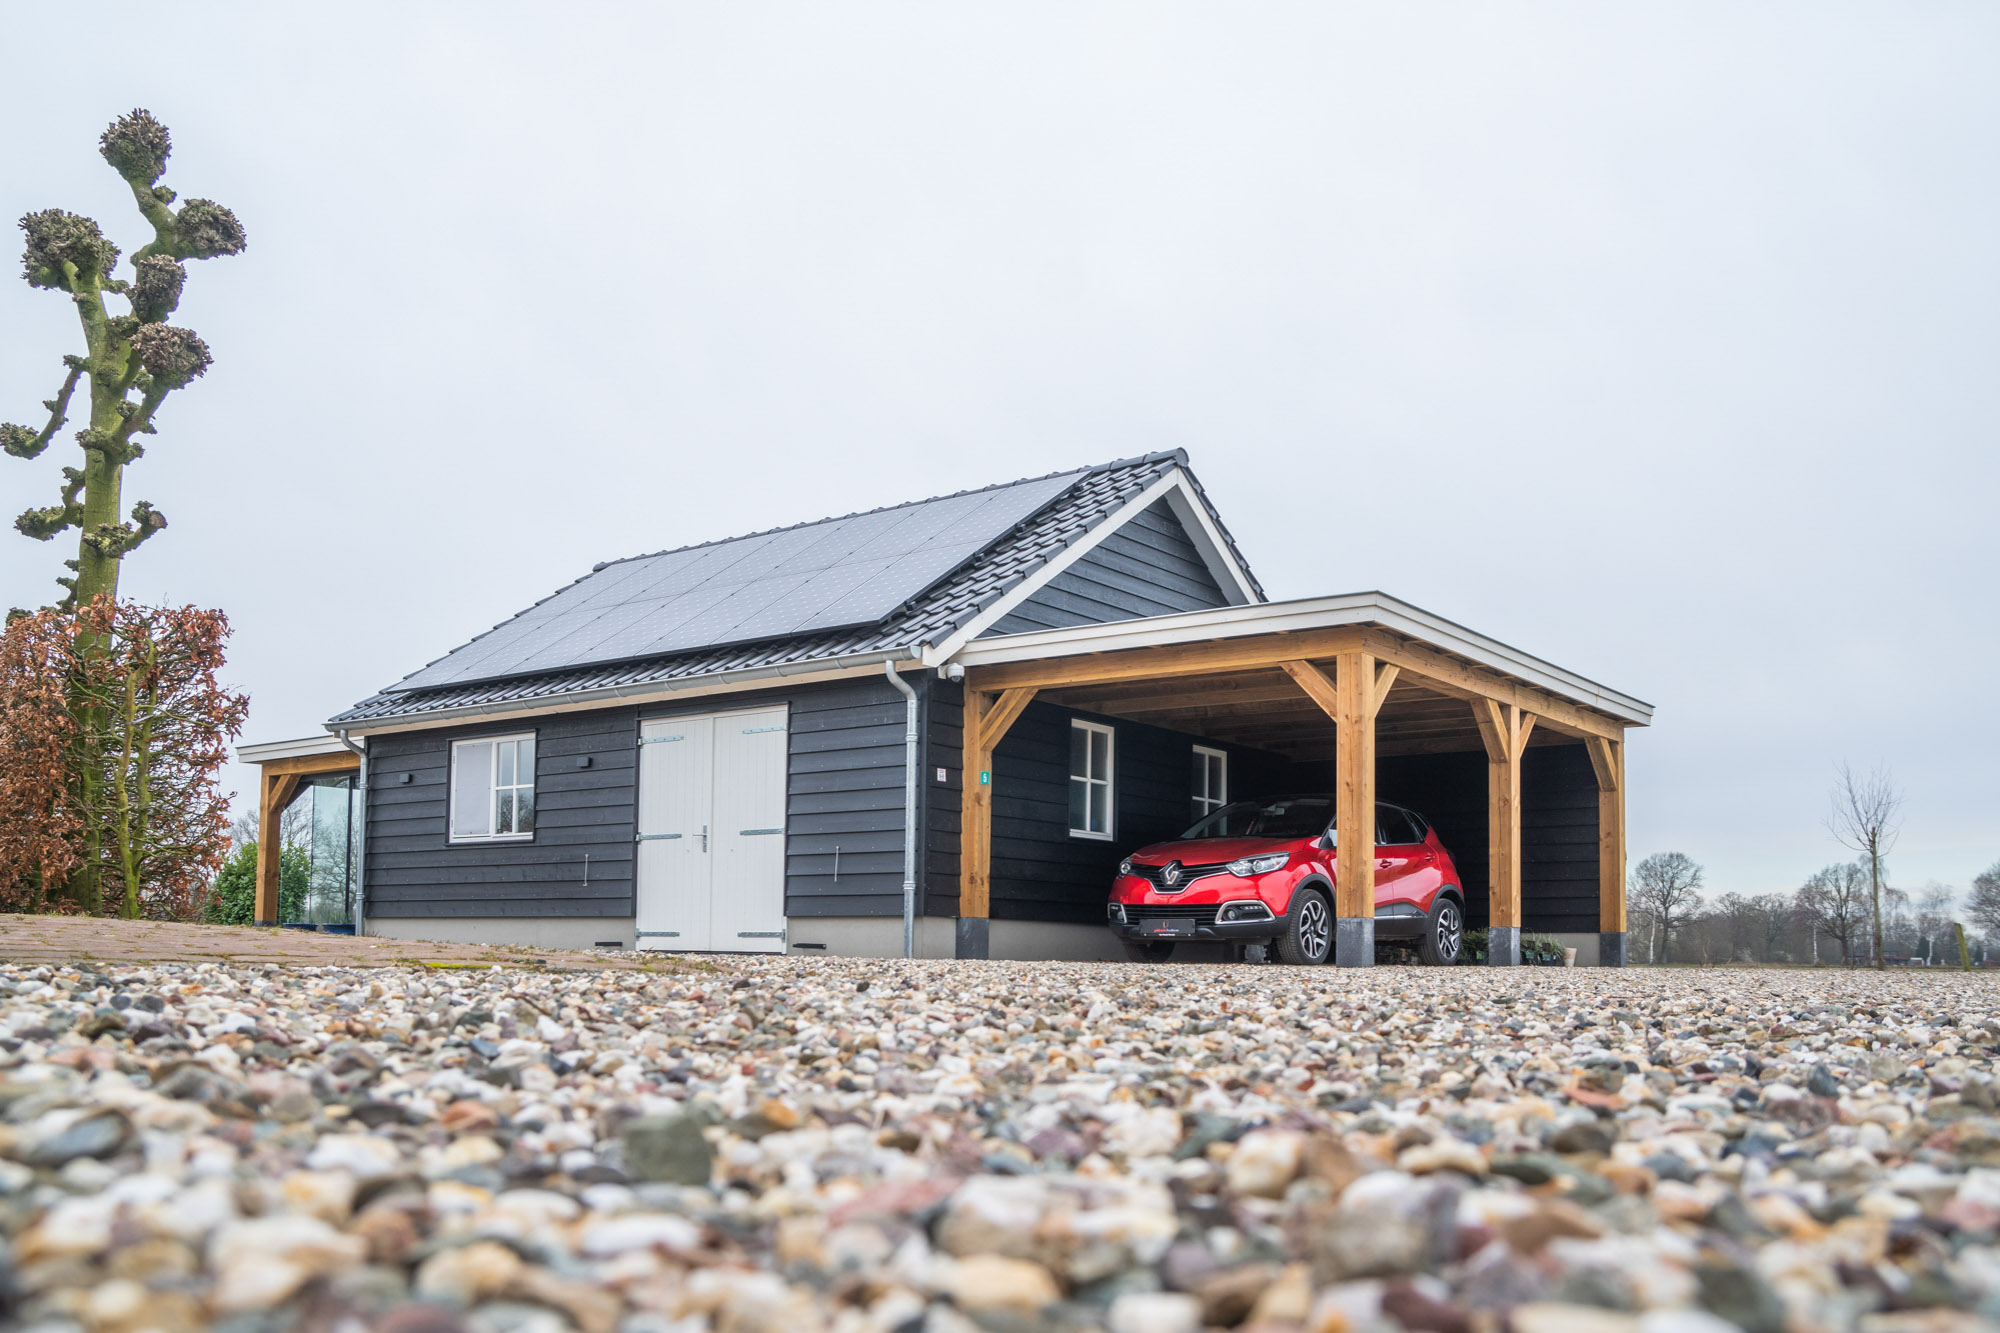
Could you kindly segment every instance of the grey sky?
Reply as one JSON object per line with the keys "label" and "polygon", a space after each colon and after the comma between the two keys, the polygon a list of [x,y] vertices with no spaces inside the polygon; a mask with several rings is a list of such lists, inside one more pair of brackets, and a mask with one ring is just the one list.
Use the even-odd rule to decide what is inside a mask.
{"label": "grey sky", "polygon": [[[231,675],[254,696],[250,740],[295,736],[607,558],[1182,445],[1274,597],[1380,588],[1656,703],[1659,724],[1632,744],[1631,852],[1679,848],[1708,865],[1711,890],[1783,890],[1842,853],[1820,824],[1834,762],[1889,763],[1909,793],[1896,879],[1960,884],[2000,856],[2000,710],[1995,704],[2000,292],[2000,11],[1989,5],[1062,5],[409,6],[182,8],[164,36],[141,7],[105,9],[87,80],[55,54],[76,40],[74,17],[50,5],[9,13],[0,101],[0,213],[59,206],[95,215],[130,251],[145,235],[94,139],[115,113],[144,104],[175,132],[169,185],[233,205],[250,230],[246,256],[195,266],[180,317],[210,340],[218,366],[175,400],[127,485],[174,523],[127,564],[128,594],[224,607],[236,625]],[[66,302],[11,279],[0,286],[0,418],[31,421],[78,337]],[[41,604],[68,549],[0,533],[0,575],[9,604]],[[7,514],[52,498],[68,441],[33,465],[0,459]]]}

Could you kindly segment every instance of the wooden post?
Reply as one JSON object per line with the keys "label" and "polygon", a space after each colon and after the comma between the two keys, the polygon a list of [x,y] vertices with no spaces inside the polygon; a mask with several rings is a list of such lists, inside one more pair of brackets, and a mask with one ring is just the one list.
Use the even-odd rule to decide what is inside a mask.
{"label": "wooden post", "polygon": [[990,911],[990,881],[993,755],[998,744],[1036,694],[1035,688],[1012,688],[995,695],[967,684],[964,694],[960,897],[955,956],[962,958],[988,957],[988,919]]}
{"label": "wooden post", "polygon": [[1309,661],[1284,661],[1279,664],[1336,723],[1336,850],[1335,961],[1339,966],[1371,966],[1374,961],[1376,718],[1399,671],[1393,664],[1377,669],[1374,657],[1361,651],[1335,654],[1335,677],[1331,681]]}
{"label": "wooden post", "polygon": [[1589,737],[1587,745],[1598,782],[1600,966],[1623,967],[1626,962],[1627,911],[1626,884],[1624,742]]}
{"label": "wooden post", "polygon": [[1482,698],[1472,705],[1489,760],[1488,777],[1489,898],[1488,963],[1497,966],[1519,965],[1522,919],[1522,865],[1520,787],[1521,758],[1536,719],[1516,706]]}
{"label": "wooden post", "polygon": [[253,920],[259,926],[279,926],[279,904],[281,853],[279,826],[283,811],[296,794],[299,783],[298,775],[260,770],[260,807],[258,828],[256,893]]}

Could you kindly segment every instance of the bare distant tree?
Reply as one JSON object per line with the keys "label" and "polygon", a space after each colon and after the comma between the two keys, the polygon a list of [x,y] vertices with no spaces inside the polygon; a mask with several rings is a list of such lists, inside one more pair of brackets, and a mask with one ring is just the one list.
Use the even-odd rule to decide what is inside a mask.
{"label": "bare distant tree", "polygon": [[1868,916],[1869,880],[1866,870],[1857,863],[1839,863],[1825,868],[1811,876],[1794,895],[1795,909],[1811,931],[1828,935],[1840,944],[1842,963],[1852,965],[1853,945]]}
{"label": "bare distant tree", "polygon": [[1973,878],[1971,890],[1966,903],[1966,914],[1987,937],[2000,936],[2000,861]]}
{"label": "bare distant tree", "polygon": [[1672,930],[1699,911],[1703,869],[1681,852],[1665,852],[1646,857],[1633,872],[1634,895],[1654,920],[1661,943],[1660,961],[1671,961]]}
{"label": "bare distant tree", "polygon": [[1752,900],[1761,949],[1762,962],[1775,962],[1779,952],[1779,946],[1788,930],[1798,919],[1793,904],[1780,894],[1763,894]]}
{"label": "bare distant tree", "polygon": [[1843,844],[1860,854],[1869,871],[1873,921],[1874,964],[1878,969],[1885,966],[1882,901],[1884,859],[1894,843],[1899,829],[1897,818],[1904,798],[1886,769],[1878,768],[1859,776],[1845,762],[1838,769],[1827,826]]}

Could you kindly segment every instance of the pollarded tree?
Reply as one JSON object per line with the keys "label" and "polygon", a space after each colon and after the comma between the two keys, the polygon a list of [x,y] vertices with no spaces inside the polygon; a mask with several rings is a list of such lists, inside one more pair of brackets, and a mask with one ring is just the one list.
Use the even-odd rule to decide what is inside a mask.
{"label": "pollarded tree", "polygon": [[1825,933],[1840,944],[1842,964],[1853,965],[1853,945],[1862,934],[1870,914],[1871,892],[1868,870],[1860,863],[1835,863],[1812,875],[1795,893],[1794,902],[1797,911],[1814,935]]}
{"label": "pollarded tree", "polygon": [[[116,275],[120,252],[92,219],[54,208],[29,214],[19,223],[26,236],[24,279],[33,287],[63,292],[76,306],[83,332],[84,354],[63,357],[67,373],[54,398],[43,403],[50,414],[41,430],[0,423],[0,449],[22,459],[38,458],[65,423],[79,383],[87,386],[88,422],[76,436],[83,452],[82,468],[66,467],[58,505],[25,511],[15,522],[21,533],[45,542],[72,528],[80,534],[71,576],[57,579],[68,591],[58,606],[71,610],[101,595],[116,596],[122,558],[166,525],[166,518],[142,499],[121,519],[124,467],[143,453],[139,437],[155,433],[154,417],[168,395],[203,374],[212,361],[207,346],[192,330],[166,322],[178,306],[185,277],[184,261],[237,254],[245,247],[245,231],[230,209],[206,199],[190,199],[174,210],[175,192],[159,184],[171,149],[169,131],[146,110],[138,109],[113,121],[100,138],[100,152],[128,184],[155,237],[132,255],[130,279]],[[130,312],[116,315],[105,304],[107,295],[125,299]]]}
{"label": "pollarded tree", "polygon": [[1966,905],[1967,914],[1985,935],[2000,936],[2000,861],[1974,877]]}

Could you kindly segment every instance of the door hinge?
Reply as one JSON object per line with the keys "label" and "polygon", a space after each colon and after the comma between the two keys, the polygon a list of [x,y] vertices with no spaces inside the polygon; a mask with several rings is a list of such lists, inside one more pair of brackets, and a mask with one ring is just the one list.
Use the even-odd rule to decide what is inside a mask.
{"label": "door hinge", "polygon": [[674,931],[635,931],[635,937],[679,937],[682,932]]}
{"label": "door hinge", "polygon": [[677,833],[663,833],[647,834],[641,833],[636,835],[635,841],[680,839],[684,835]]}
{"label": "door hinge", "polygon": [[753,828],[740,830],[739,836],[782,835],[786,830],[782,827],[774,827],[772,828]]}
{"label": "door hinge", "polygon": [[756,734],[778,732],[784,732],[788,730],[788,725],[778,725],[760,727],[742,728],[742,734]]}
{"label": "door hinge", "polygon": [[675,742],[685,740],[684,735],[667,735],[669,736],[641,737],[637,744],[641,746],[649,744]]}
{"label": "door hinge", "polygon": [[782,940],[786,938],[787,931],[756,932],[737,932],[737,938],[755,939],[772,938]]}

